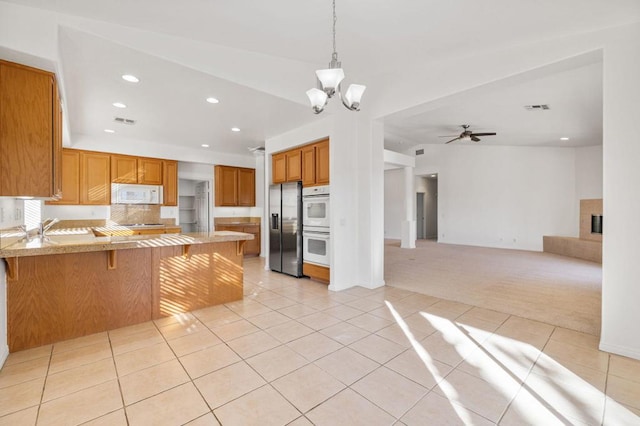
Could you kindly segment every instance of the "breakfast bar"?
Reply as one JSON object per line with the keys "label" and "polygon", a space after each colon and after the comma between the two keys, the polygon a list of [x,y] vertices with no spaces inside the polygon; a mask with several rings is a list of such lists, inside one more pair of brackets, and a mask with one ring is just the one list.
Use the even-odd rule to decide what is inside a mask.
{"label": "breakfast bar", "polygon": [[243,295],[243,244],[254,237],[250,234],[228,231],[207,233],[119,236],[96,236],[92,233],[72,232],[26,241],[17,241],[0,249],[0,257],[6,262],[7,282],[7,337],[10,352],[26,349],[206,307],[241,299]]}

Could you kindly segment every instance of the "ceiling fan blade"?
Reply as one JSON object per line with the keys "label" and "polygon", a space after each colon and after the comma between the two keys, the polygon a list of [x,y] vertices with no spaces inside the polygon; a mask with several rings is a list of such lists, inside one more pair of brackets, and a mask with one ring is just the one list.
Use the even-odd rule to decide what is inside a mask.
{"label": "ceiling fan blade", "polygon": [[492,136],[497,134],[495,133],[475,133],[475,132],[470,135],[471,136]]}
{"label": "ceiling fan blade", "polygon": [[439,135],[441,136],[437,136],[441,138],[448,137],[450,137],[448,138],[457,136],[459,135]]}
{"label": "ceiling fan blade", "polygon": [[448,144],[461,138],[457,137],[453,139],[446,142],[445,144]]}
{"label": "ceiling fan blade", "polygon": [[477,135],[471,135],[470,138],[473,142],[478,142],[481,140],[475,136]]}

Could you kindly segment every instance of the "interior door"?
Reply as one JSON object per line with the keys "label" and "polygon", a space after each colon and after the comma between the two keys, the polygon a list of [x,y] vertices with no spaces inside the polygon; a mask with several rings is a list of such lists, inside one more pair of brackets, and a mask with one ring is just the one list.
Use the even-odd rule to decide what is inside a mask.
{"label": "interior door", "polygon": [[209,207],[210,203],[209,198],[210,195],[209,190],[209,182],[205,181],[197,183],[195,187],[195,224],[197,232],[210,232]]}
{"label": "interior door", "polygon": [[425,239],[425,225],[424,202],[424,193],[417,193],[416,206],[416,214],[417,236],[418,239]]}

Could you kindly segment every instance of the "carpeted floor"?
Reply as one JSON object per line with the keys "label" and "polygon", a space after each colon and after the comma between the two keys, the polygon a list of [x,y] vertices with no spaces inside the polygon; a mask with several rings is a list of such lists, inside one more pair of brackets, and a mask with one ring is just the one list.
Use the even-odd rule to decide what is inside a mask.
{"label": "carpeted floor", "polygon": [[387,285],[515,315],[595,335],[600,335],[601,317],[601,295],[602,269],[600,264],[546,253],[515,250],[487,248],[437,243],[433,240],[418,240],[416,249],[401,249],[398,240],[386,240],[385,245],[385,280]]}

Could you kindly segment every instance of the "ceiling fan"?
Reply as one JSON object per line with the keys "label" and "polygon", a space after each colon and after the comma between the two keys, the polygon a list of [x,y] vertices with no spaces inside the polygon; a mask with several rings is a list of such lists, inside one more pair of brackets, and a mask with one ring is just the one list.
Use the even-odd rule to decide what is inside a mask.
{"label": "ceiling fan", "polygon": [[[460,126],[463,128],[463,132],[455,138],[450,140],[445,143],[447,144],[459,140],[469,139],[474,142],[480,142],[479,136],[493,136],[497,134],[495,132],[487,133],[476,133],[467,129],[469,129],[470,125],[464,124]],[[450,137],[454,135],[448,136],[439,136],[442,137]]]}

